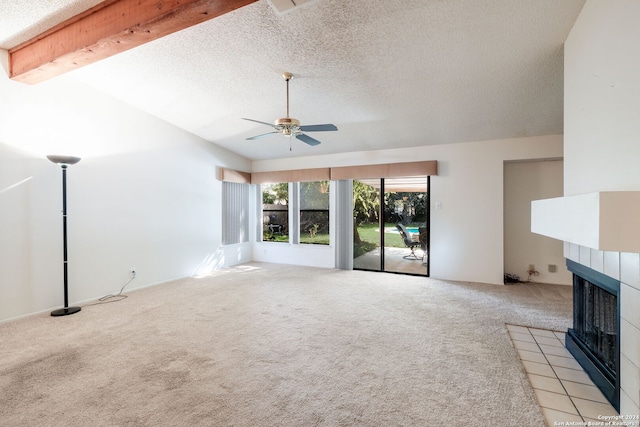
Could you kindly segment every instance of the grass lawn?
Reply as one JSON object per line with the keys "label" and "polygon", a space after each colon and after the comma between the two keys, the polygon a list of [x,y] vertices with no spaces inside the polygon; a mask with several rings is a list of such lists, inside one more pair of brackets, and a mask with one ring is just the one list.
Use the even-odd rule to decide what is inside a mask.
{"label": "grass lawn", "polygon": [[[373,250],[379,245],[380,236],[379,229],[379,224],[375,223],[358,225],[358,233],[362,242],[363,243],[354,245],[354,257],[356,257]],[[329,234],[318,234],[312,239],[309,234],[300,235],[300,243],[307,244],[320,244],[327,245],[330,243],[329,238]],[[396,247],[401,248],[405,247],[404,243],[399,233],[395,232],[387,232],[385,235],[385,247]],[[288,242],[289,240],[288,235],[271,235],[266,233],[263,237],[263,241]],[[385,229],[391,229],[396,230],[395,224],[391,223],[385,223]]]}
{"label": "grass lawn", "polygon": [[320,244],[329,245],[330,242],[330,238],[329,234],[316,234],[316,236],[312,238],[307,234],[308,235],[301,235],[300,238],[300,243],[311,244]]}
{"label": "grass lawn", "polygon": [[[312,238],[308,234],[304,234],[300,236],[300,244],[316,244],[329,245],[330,241],[330,237],[329,234],[318,234]],[[263,241],[284,242],[289,242],[289,236],[285,234],[285,235],[266,233],[266,231],[263,235]]]}
{"label": "grass lawn", "polygon": [[[379,244],[380,239],[379,224],[375,223],[370,223],[368,224],[362,224],[358,226],[358,233],[362,242],[361,244],[354,244],[354,258],[355,258],[367,252],[374,250]],[[401,248],[405,247],[403,240],[399,233],[395,232],[391,233],[387,232],[385,235],[385,247],[396,247]],[[396,225],[393,223],[385,223],[384,228],[396,230]]]}

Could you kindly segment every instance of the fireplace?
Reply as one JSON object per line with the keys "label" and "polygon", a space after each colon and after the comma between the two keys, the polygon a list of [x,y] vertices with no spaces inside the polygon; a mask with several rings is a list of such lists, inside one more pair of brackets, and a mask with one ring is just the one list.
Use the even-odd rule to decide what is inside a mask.
{"label": "fireplace", "polygon": [[573,261],[567,259],[567,267],[573,274],[573,328],[568,330],[566,337],[566,347],[588,374],[612,405],[619,411],[620,407],[620,305],[619,300],[620,282],[612,278]]}

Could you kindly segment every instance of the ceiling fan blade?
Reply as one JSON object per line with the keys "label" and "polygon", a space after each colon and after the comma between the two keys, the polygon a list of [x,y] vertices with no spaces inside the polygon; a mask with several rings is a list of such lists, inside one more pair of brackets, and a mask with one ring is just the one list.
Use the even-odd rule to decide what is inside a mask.
{"label": "ceiling fan blade", "polygon": [[302,141],[311,146],[315,146],[320,144],[321,142],[307,135],[303,134],[298,134],[297,133],[296,138]]}
{"label": "ceiling fan blade", "polygon": [[336,126],[332,124],[319,124],[317,125],[312,125],[300,126],[300,130],[304,132],[308,132],[329,131],[336,131],[338,130]]}
{"label": "ceiling fan blade", "polygon": [[263,134],[258,135],[251,137],[246,138],[246,140],[253,140],[265,137],[273,134],[277,134],[281,132],[275,131],[271,132],[270,132]]}
{"label": "ceiling fan blade", "polygon": [[264,122],[252,119],[246,118],[241,118],[244,120],[250,121],[262,124],[273,127],[275,126],[271,123]]}

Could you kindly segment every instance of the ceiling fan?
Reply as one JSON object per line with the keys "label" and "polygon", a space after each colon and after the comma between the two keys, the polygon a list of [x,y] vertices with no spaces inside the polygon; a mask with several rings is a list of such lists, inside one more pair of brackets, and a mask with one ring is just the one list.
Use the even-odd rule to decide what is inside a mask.
{"label": "ceiling fan", "polygon": [[337,127],[332,124],[301,125],[299,120],[289,117],[289,82],[294,76],[290,73],[286,72],[281,75],[286,80],[286,117],[275,120],[274,124],[246,118],[241,119],[266,125],[272,127],[274,131],[246,138],[248,140],[254,140],[274,134],[280,133],[286,136],[292,136],[311,146],[316,146],[322,142],[305,134],[304,132],[337,131]]}

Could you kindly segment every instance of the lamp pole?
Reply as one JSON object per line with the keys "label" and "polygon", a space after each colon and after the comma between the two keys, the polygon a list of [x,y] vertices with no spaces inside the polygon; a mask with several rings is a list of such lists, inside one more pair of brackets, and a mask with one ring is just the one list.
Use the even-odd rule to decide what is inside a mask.
{"label": "lamp pole", "polygon": [[51,316],[63,316],[73,314],[78,312],[82,309],[79,307],[69,307],[68,302],[68,258],[67,227],[66,188],[66,174],[68,166],[78,163],[81,159],[78,157],[54,155],[50,155],[46,157],[54,163],[59,164],[62,170],[62,205],[63,227],[63,269],[64,291],[64,308],[55,310],[51,312]]}

